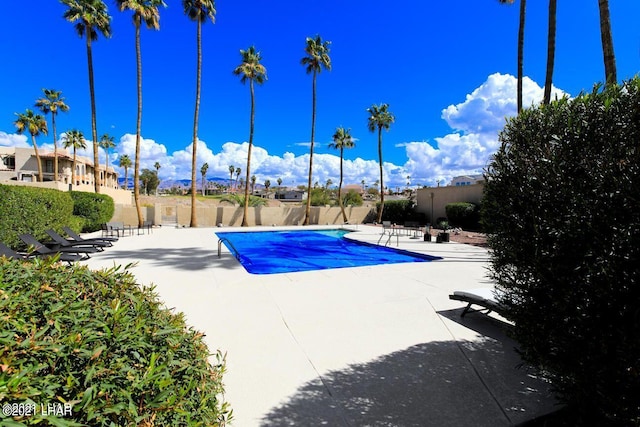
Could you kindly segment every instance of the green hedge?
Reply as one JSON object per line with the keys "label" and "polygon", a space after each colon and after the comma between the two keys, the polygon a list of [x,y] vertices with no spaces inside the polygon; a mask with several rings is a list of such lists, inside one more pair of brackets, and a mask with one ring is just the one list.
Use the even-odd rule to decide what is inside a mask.
{"label": "green hedge", "polygon": [[74,215],[84,218],[82,231],[89,232],[100,230],[102,224],[110,221],[113,217],[115,208],[113,199],[108,195],[85,192],[72,191],[71,196],[74,203],[74,207],[73,211]]}
{"label": "green hedge", "polygon": [[229,408],[219,399],[223,390],[222,378],[225,368],[223,354],[216,353],[214,366],[208,361],[209,353],[202,334],[186,326],[182,314],[174,314],[160,303],[152,288],[139,286],[126,268],[115,267],[109,270],[92,271],[83,266],[64,267],[39,260],[29,263],[0,259],[0,347],[1,351],[0,392],[2,403],[23,403],[40,405],[68,403],[73,413],[58,418],[50,416],[45,422],[41,414],[11,420],[0,414],[0,425],[181,426],[222,425],[230,418]]}
{"label": "green hedge", "polygon": [[[415,212],[415,203],[411,200],[393,200],[389,201],[385,201],[382,218],[383,221],[389,221],[401,225],[408,221],[416,221],[426,226],[427,218],[424,214]],[[377,203],[377,209],[379,210],[380,203]]]}
{"label": "green hedge", "polygon": [[526,110],[508,122],[500,137],[502,145],[488,168],[483,205],[483,219],[492,249],[492,277],[505,295],[502,302],[508,306],[508,315],[515,323],[514,333],[525,359],[546,369],[561,399],[577,409],[576,425],[604,425],[639,426],[640,420],[640,243],[640,79],[636,78],[624,84],[582,95],[572,100],[562,99],[549,105]]}
{"label": "green hedge", "polygon": [[71,223],[74,205],[71,197],[68,192],[62,192],[57,190],[28,187],[0,185],[0,241],[11,247],[18,249],[23,249],[25,244],[18,238],[18,234],[29,233],[40,239],[49,239],[44,230],[51,228],[59,230],[61,226]]}
{"label": "green hedge", "polygon": [[463,202],[456,202],[454,203],[450,203],[445,206],[445,209],[448,223],[452,227],[458,227],[467,230],[479,230],[480,228],[479,220],[480,220],[479,208],[476,204]]}

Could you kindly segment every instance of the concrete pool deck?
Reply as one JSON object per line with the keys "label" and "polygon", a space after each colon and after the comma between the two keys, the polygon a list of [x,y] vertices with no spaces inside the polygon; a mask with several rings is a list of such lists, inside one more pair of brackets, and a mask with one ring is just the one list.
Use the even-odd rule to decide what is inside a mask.
{"label": "concrete pool deck", "polygon": [[[205,333],[210,350],[227,352],[226,397],[234,412],[233,426],[327,425],[332,426],[384,425],[389,426],[507,426],[519,424],[558,408],[546,382],[524,367],[514,348],[517,344],[505,335],[509,325],[493,315],[473,314],[459,318],[464,304],[447,298],[455,290],[492,286],[487,276],[488,252],[483,248],[455,243],[436,244],[405,236],[398,237],[398,248],[444,257],[438,261],[264,275],[249,275],[223,245],[220,259],[215,231],[231,231],[235,228],[159,228],[148,234],[123,237],[112,247],[91,257],[86,263],[92,269],[138,262],[131,270],[142,285],[154,284],[161,300],[169,307],[184,313],[188,324]],[[383,229],[360,224],[350,237],[376,244]],[[272,230],[265,226],[241,229]],[[395,236],[389,246],[396,247]]]}

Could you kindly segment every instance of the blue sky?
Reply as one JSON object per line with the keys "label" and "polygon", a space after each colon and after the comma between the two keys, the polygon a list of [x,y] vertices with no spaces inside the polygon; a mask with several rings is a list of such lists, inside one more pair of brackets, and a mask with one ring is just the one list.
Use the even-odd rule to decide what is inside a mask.
{"label": "blue sky", "polygon": [[[313,182],[339,181],[339,153],[327,147],[337,126],[350,127],[357,146],[345,152],[345,184],[365,182],[372,185],[378,178],[377,136],[367,130],[367,106],[387,102],[397,121],[382,135],[385,182],[393,188],[406,186],[408,175],[412,186],[446,184],[454,175],[480,173],[497,146],[498,134],[508,116],[515,115],[518,2],[507,7],[496,0],[451,2],[361,0],[312,2],[295,0],[269,2],[253,0],[243,2],[219,0],[216,21],[203,26],[203,74],[197,167],[209,163],[208,177],[227,177],[229,164],[245,170],[249,120],[249,89],[231,73],[240,60],[239,50],[254,45],[262,54],[268,80],[256,90],[256,125],[251,169],[258,181],[283,179],[283,185],[304,184],[307,178],[311,114],[311,78],[300,64],[306,37],[318,34],[331,42],[332,71],[319,74]],[[0,1],[0,54],[5,62],[0,69],[0,145],[30,146],[30,137],[15,135],[15,113],[32,107],[42,88],[61,90],[71,110],[57,117],[58,134],[77,127],[90,140],[91,130],[85,43],[62,17],[65,6],[52,0],[35,0],[29,15],[17,15],[13,2]],[[183,13],[181,1],[167,0],[168,7],[161,10],[161,31],[142,30],[143,69],[142,167],[151,168],[158,160],[161,180],[190,178],[192,125],[195,93],[196,27]],[[118,144],[109,157],[112,165],[122,153],[133,157],[135,148],[136,90],[134,33],[130,12],[119,12],[112,1],[107,2],[112,19],[112,39],[100,38],[93,46],[97,109],[98,134],[110,133]],[[559,93],[578,94],[604,78],[600,40],[597,0],[566,0],[558,3],[558,27],[554,84]],[[619,80],[630,78],[640,72],[640,1],[611,1],[610,8]],[[547,4],[528,3],[525,43],[525,106],[541,100],[546,62]],[[38,138],[38,146],[53,147],[51,135]]]}

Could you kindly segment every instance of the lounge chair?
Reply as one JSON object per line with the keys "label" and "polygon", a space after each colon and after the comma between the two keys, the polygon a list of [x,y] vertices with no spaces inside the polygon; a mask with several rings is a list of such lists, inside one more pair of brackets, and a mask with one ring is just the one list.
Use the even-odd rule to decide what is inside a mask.
{"label": "lounge chair", "polygon": [[[27,261],[31,259],[30,254],[23,254],[15,251],[4,244],[5,243],[0,242],[0,256],[4,256],[10,259],[23,260]],[[80,255],[57,253],[50,253],[52,254],[43,255],[35,254],[38,256],[44,258],[49,258],[57,255],[59,256],[58,261],[64,261],[69,263],[80,260],[82,258]]]}
{"label": "lounge chair", "polygon": [[103,242],[98,243],[94,242],[90,242],[72,241],[66,239],[60,235],[52,229],[44,231],[52,238],[53,242],[61,247],[70,248],[70,247],[79,248],[91,248],[95,249],[94,253],[95,252],[104,250],[104,246],[109,246]]}
{"label": "lounge chair", "polygon": [[64,254],[75,254],[80,255],[82,260],[90,258],[89,254],[97,251],[93,248],[71,247],[66,247],[54,246],[50,248],[36,239],[35,237],[27,233],[19,235],[20,239],[26,244],[31,247],[36,254],[43,256],[51,255],[59,253]]}
{"label": "lounge chair", "polygon": [[116,237],[107,237],[87,238],[83,238],[70,228],[65,226],[63,230],[72,240],[82,242],[103,242],[109,244],[106,246],[113,246],[113,242],[120,240]]}
{"label": "lounge chair", "polygon": [[[487,314],[493,311],[503,316],[506,310],[498,301],[496,297],[496,291],[492,289],[481,288],[466,290],[456,291],[448,297],[452,300],[456,300],[466,302],[467,304],[460,317],[464,317],[467,313],[478,312],[483,312]],[[473,305],[481,307],[481,309],[472,309]]]}
{"label": "lounge chair", "polygon": [[109,229],[113,232],[115,231],[118,237],[120,237],[121,233],[123,237],[124,236],[126,231],[129,235],[133,235],[133,230],[131,226],[130,225],[126,225],[122,222],[109,222],[106,224]]}

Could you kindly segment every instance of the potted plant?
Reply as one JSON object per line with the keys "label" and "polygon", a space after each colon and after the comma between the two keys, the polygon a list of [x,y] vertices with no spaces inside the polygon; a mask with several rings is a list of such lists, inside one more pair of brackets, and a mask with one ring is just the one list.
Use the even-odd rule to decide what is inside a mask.
{"label": "potted plant", "polygon": [[450,241],[449,225],[448,221],[442,221],[439,223],[439,227],[442,231],[438,233],[436,237],[436,241],[437,243],[448,242]]}

